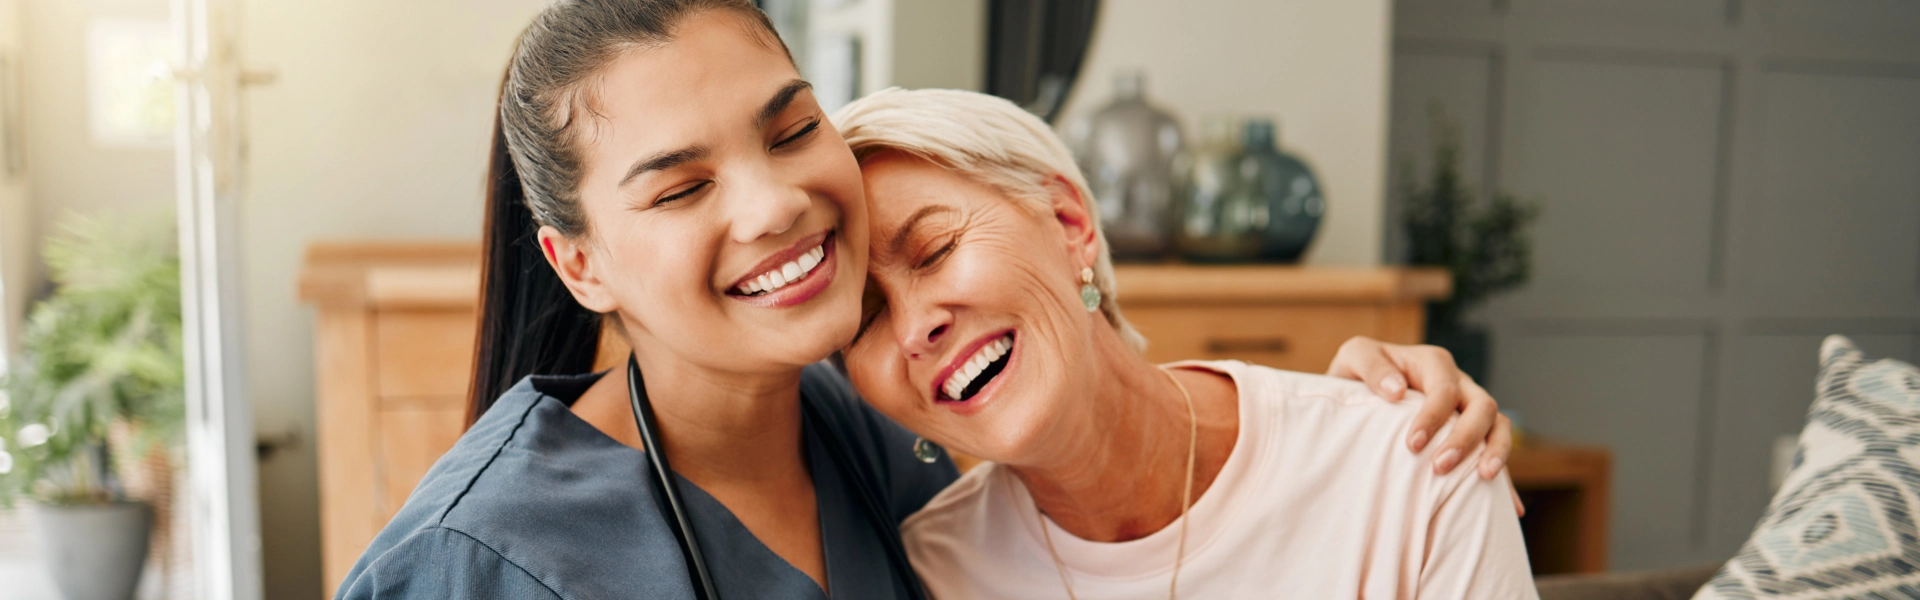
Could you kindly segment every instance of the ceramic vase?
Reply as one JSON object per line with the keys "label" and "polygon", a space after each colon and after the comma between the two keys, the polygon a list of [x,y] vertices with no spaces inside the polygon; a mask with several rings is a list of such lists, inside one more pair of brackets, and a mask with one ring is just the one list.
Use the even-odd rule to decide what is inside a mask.
{"label": "ceramic vase", "polygon": [[1184,145],[1179,124],[1171,114],[1150,104],[1145,95],[1144,74],[1129,70],[1115,76],[1113,101],[1074,126],[1068,137],[1099,208],[1103,230],[1114,258],[1124,260],[1154,260],[1168,255],[1176,217],[1173,196],[1172,160]]}

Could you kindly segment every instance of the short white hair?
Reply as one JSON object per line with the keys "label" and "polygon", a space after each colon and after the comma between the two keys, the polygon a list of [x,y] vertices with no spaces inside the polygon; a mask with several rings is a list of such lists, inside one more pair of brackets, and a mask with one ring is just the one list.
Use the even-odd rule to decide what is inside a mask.
{"label": "short white hair", "polygon": [[903,152],[924,159],[995,190],[1027,209],[1041,215],[1052,215],[1052,185],[1056,177],[1064,179],[1083,200],[1098,243],[1098,254],[1093,268],[1093,285],[1102,293],[1100,311],[1126,344],[1138,352],[1146,348],[1146,339],[1128,323],[1119,310],[1110,251],[1100,227],[1099,207],[1070,151],[1045,122],[1005,99],[970,91],[939,89],[906,90],[892,87],[856,100],[838,111],[831,119],[860,161],[887,150]]}

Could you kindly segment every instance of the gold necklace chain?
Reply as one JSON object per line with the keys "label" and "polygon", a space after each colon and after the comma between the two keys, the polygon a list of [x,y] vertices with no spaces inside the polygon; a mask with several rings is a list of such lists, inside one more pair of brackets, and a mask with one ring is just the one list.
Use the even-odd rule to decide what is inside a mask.
{"label": "gold necklace chain", "polygon": [[[1169,600],[1177,599],[1177,584],[1184,557],[1184,551],[1188,527],[1188,511],[1190,507],[1197,449],[1197,419],[1191,396],[1187,389],[1167,367],[1159,366],[1160,370],[1169,378],[1180,391],[1185,401],[1189,418],[1190,432],[1180,516],[1180,528],[1173,571],[1169,586]],[[1039,524],[1048,549],[1069,599],[1077,600],[1063,562],[1053,544],[1044,514],[1040,510],[1036,501],[1036,513],[1040,518]]]}

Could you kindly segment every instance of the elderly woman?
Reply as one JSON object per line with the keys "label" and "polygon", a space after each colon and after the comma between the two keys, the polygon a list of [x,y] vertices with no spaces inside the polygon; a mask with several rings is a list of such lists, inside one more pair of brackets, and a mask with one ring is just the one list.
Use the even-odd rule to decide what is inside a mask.
{"label": "elderly woman", "polygon": [[859,333],[844,355],[851,377],[870,403],[898,422],[948,447],[993,461],[970,472],[901,525],[909,556],[931,591],[941,598],[1248,598],[1528,598],[1536,596],[1504,473],[1485,481],[1462,468],[1440,476],[1426,462],[1476,461],[1479,455],[1430,457],[1401,449],[1419,410],[1415,403],[1379,402],[1362,383],[1225,361],[1152,364],[1140,355],[1145,340],[1127,324],[1115,301],[1111,265],[1086,185],[1065,148],[1044,124],[1007,101],[969,92],[891,90],[856,101],[834,118],[861,162],[870,210],[870,281]]}

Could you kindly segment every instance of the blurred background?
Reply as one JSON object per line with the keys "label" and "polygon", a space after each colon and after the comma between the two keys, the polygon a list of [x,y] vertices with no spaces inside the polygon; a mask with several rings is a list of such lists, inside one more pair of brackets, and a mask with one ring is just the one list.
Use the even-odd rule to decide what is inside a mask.
{"label": "blurred background", "polygon": [[[1005,96],[1054,121],[1092,179],[1123,267],[1121,297],[1163,358],[1230,357],[1318,372],[1348,335],[1442,343],[1510,410],[1527,438],[1512,465],[1530,505],[1528,540],[1540,573],[1676,568],[1724,561],[1742,545],[1773,494],[1811,400],[1819,339],[1847,333],[1871,355],[1913,361],[1920,352],[1920,2],[1887,0],[763,0],[828,109],[887,86],[968,88]],[[58,258],[127,274],[138,256],[179,257],[146,266],[187,271],[171,330],[155,329],[153,351],[185,362],[186,376],[155,375],[104,399],[116,409],[65,455],[17,429],[0,433],[21,460],[89,456],[116,466],[99,497],[147,502],[147,548],[140,598],[323,597],[461,425],[488,137],[497,87],[514,39],[544,0],[0,0],[0,331],[15,380],[29,380],[65,333],[28,317],[88,278]],[[42,511],[83,503],[16,476],[0,519],[0,598],[61,598]],[[171,422],[142,402],[190,403]],[[127,441],[157,430],[158,449]]]}

